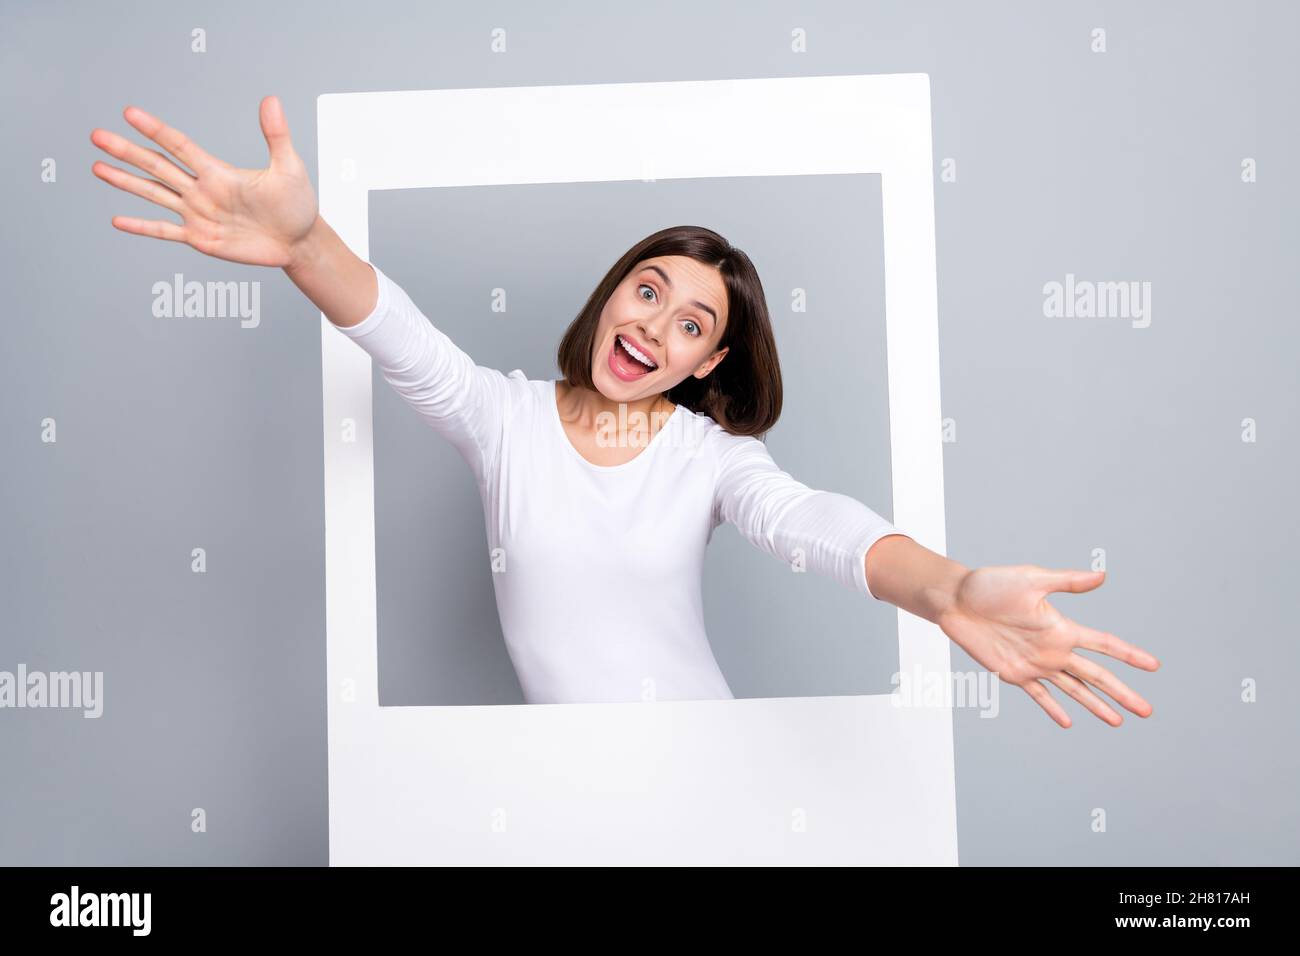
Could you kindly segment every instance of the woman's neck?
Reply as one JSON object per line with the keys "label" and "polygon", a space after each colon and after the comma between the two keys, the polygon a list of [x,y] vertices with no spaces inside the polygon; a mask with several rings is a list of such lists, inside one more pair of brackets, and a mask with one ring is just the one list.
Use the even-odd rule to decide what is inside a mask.
{"label": "woman's neck", "polygon": [[612,401],[596,390],[571,385],[560,379],[562,419],[579,427],[596,429],[602,421],[610,421],[601,415],[611,415],[615,421],[625,421],[627,430],[631,432],[647,431],[653,435],[677,406],[661,393],[629,402]]}

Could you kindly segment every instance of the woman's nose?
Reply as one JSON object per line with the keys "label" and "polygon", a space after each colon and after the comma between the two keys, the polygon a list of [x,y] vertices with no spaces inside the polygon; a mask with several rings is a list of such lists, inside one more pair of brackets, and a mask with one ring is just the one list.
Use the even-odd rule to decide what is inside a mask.
{"label": "woman's nose", "polygon": [[663,329],[666,319],[662,318],[655,318],[655,319],[643,321],[638,325],[638,329],[644,337],[647,343],[657,346],[662,346]]}

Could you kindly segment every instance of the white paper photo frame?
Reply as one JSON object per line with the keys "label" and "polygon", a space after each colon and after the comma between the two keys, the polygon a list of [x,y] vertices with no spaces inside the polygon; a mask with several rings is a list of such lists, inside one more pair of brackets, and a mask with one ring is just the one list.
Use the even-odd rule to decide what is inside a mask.
{"label": "white paper photo frame", "polygon": [[[900,707],[893,694],[608,704],[383,707],[379,706],[371,358],[322,316],[330,865],[697,865],[758,864],[957,865],[952,711],[948,705]],[[927,74],[897,74],[328,94],[317,97],[320,212],[357,255],[369,259],[368,192],[380,189],[660,179],[874,173],[881,175],[893,523],[932,550],[946,554],[943,484],[930,93]],[[949,641],[937,626],[899,610],[899,670],[906,675],[949,675]],[[672,136],[644,137],[644,128],[672,129]]]}

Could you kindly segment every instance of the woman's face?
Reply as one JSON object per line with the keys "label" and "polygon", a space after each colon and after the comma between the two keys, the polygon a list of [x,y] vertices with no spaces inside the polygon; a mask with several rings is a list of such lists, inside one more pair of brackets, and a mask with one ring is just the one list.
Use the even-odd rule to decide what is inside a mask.
{"label": "woman's face", "polygon": [[[727,349],[715,350],[727,322],[727,292],[718,270],[687,256],[662,256],[640,261],[611,294],[601,313],[592,360],[592,381],[599,392],[615,401],[632,401],[667,391],[691,375],[702,378],[725,356]],[[625,345],[640,354],[630,354]]]}

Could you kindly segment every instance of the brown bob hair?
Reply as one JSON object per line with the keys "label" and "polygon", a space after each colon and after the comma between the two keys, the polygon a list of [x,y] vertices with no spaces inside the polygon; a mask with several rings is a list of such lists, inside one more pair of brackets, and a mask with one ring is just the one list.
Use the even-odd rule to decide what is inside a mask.
{"label": "brown bob hair", "polygon": [[723,334],[715,349],[730,348],[727,354],[702,380],[692,375],[664,393],[666,399],[709,417],[731,434],[761,436],[779,419],[782,406],[782,382],[772,327],[761,282],[749,257],[719,234],[704,227],[682,225],[662,229],[637,242],[614,263],[565,332],[557,349],[557,366],[569,385],[594,389],[591,368],[594,339],[605,304],[623,279],[643,260],[665,256],[686,256],[719,270],[727,293],[727,312]]}

